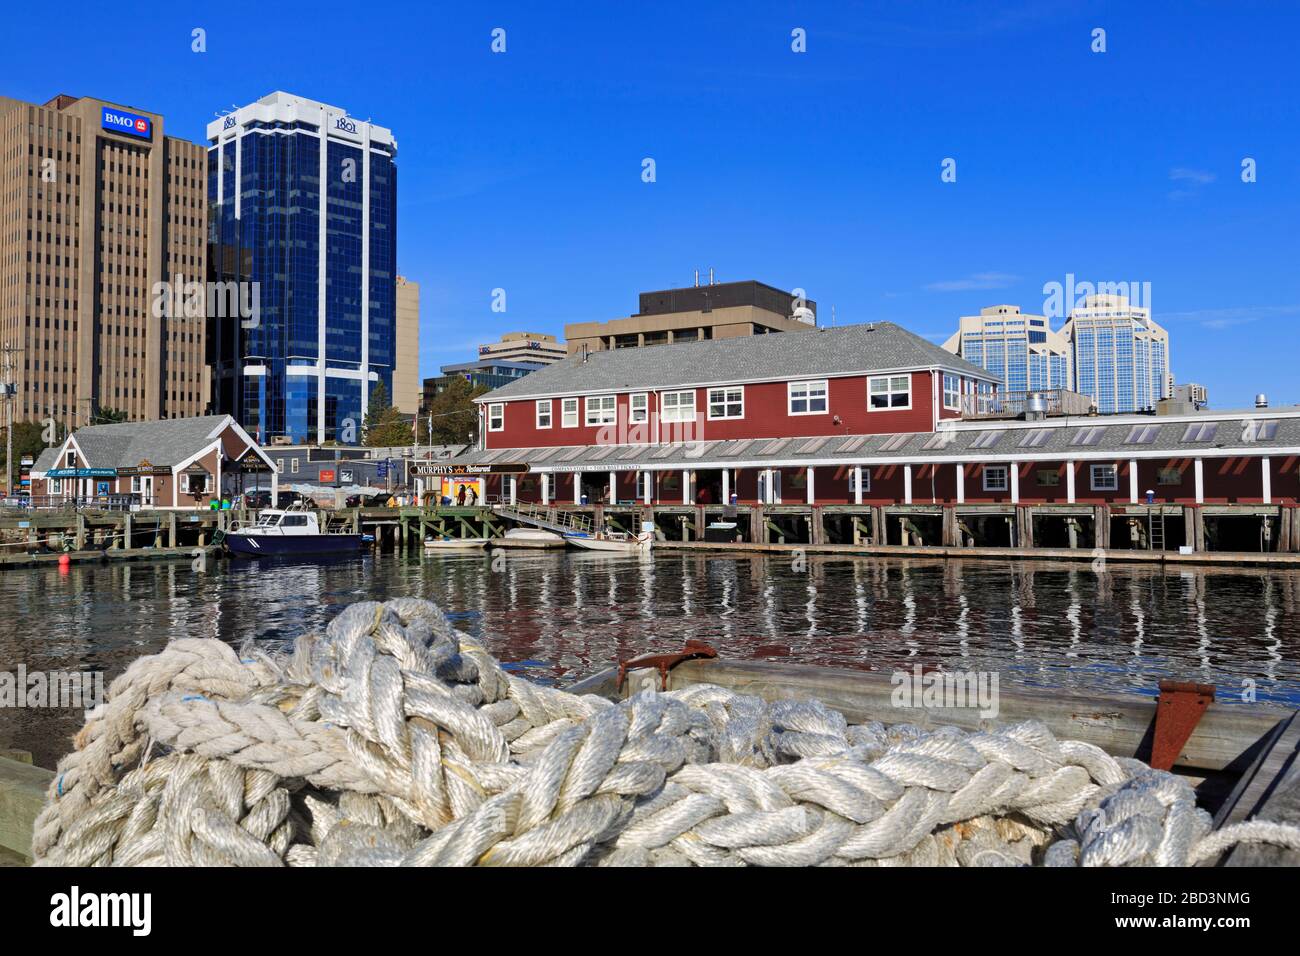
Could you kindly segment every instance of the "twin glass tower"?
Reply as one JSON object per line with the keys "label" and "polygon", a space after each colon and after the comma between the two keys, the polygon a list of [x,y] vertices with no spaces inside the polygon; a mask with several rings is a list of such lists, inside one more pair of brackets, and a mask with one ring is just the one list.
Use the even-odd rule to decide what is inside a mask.
{"label": "twin glass tower", "polygon": [[208,124],[209,281],[246,284],[244,299],[258,303],[252,314],[210,318],[209,353],[216,410],[232,414],[261,443],[358,443],[370,398],[379,382],[392,397],[396,316],[396,143],[390,130],[348,116],[345,110],[278,91]]}

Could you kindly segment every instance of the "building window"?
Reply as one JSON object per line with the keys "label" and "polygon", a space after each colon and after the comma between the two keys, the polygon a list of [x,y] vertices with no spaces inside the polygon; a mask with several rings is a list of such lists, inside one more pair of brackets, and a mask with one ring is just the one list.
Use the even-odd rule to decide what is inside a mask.
{"label": "building window", "polygon": [[743,386],[733,388],[720,388],[710,389],[708,393],[708,419],[712,420],[723,419],[739,419],[744,417],[743,398]]}
{"label": "building window", "polygon": [[49,485],[49,491],[51,495],[58,495],[62,494],[62,479],[50,479],[48,483]]}
{"label": "building window", "polygon": [[1163,485],[1182,485],[1182,469],[1175,467],[1158,468],[1157,476],[1158,484]]}
{"label": "building window", "polygon": [[590,397],[586,398],[586,425],[592,426],[612,423],[616,421],[616,399],[614,395],[608,396]]}
{"label": "building window", "polygon": [[300,461],[297,457],[290,460],[291,469],[290,467],[291,473],[296,474],[299,472]]}
{"label": "building window", "polygon": [[539,429],[550,429],[552,425],[552,404],[551,400],[538,400],[536,403],[536,427]]}
{"label": "building window", "polygon": [[662,408],[660,416],[661,421],[667,423],[695,421],[695,400],[696,396],[694,390],[689,391],[673,392],[665,393],[662,397]]}
{"label": "building window", "polygon": [[567,398],[562,400],[562,427],[567,428],[573,428],[578,426],[579,401],[577,398]]}
{"label": "building window", "polygon": [[634,424],[639,424],[648,422],[648,396],[645,392],[629,395],[629,423]]}
{"label": "building window", "polygon": [[76,468],[76,452],[70,449],[66,454],[65,464],[65,468]]}
{"label": "building window", "polygon": [[1008,486],[1008,467],[1003,465],[986,465],[983,469],[983,490],[997,492],[1007,491]]}
{"label": "building window", "polygon": [[793,415],[823,414],[828,411],[828,388],[826,379],[804,382],[791,382],[788,386],[788,414]]}
{"label": "building window", "polygon": [[959,411],[961,407],[960,394],[960,377],[946,372],[943,377],[943,384],[944,392],[943,401],[945,409]]}
{"label": "building window", "polygon": [[909,375],[891,376],[874,377],[869,379],[869,410],[906,409],[911,408],[911,380]]}
{"label": "building window", "polygon": [[857,486],[856,475],[861,474],[862,492],[865,494],[870,492],[871,478],[871,473],[869,468],[864,467],[859,469],[850,469],[848,478],[849,494],[856,495],[857,491]]}
{"label": "building window", "polygon": [[1039,469],[1037,472],[1037,485],[1044,487],[1052,487],[1059,486],[1060,482],[1060,474],[1058,470],[1052,469]]}
{"label": "building window", "polygon": [[1093,464],[1090,469],[1090,475],[1091,491],[1116,491],[1118,487],[1118,475],[1117,466],[1113,464]]}
{"label": "building window", "polygon": [[504,430],[504,403],[494,403],[488,405],[488,430],[491,432],[499,432]]}

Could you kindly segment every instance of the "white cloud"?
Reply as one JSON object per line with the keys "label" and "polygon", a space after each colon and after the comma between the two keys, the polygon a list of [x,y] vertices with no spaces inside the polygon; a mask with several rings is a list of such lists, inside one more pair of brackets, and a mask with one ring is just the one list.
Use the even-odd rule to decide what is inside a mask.
{"label": "white cloud", "polygon": [[1020,281],[1020,276],[995,272],[983,272],[973,274],[960,279],[940,281],[928,284],[924,288],[928,291],[937,291],[941,292],[958,291],[988,290],[1006,288]]}

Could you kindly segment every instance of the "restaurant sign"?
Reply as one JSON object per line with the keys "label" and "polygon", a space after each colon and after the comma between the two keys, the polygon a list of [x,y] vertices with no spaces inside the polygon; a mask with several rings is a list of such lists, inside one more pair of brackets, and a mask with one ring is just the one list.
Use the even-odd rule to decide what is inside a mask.
{"label": "restaurant sign", "polygon": [[169,475],[172,471],[171,466],[156,466],[147,460],[143,460],[136,466],[128,466],[116,468],[117,477],[127,477],[147,475]]}
{"label": "restaurant sign", "polygon": [[473,475],[487,475],[491,474],[506,475],[526,474],[529,470],[529,466],[525,463],[503,463],[499,464],[477,466],[471,465],[429,464],[420,464],[413,467],[414,474],[421,477],[440,476]]}

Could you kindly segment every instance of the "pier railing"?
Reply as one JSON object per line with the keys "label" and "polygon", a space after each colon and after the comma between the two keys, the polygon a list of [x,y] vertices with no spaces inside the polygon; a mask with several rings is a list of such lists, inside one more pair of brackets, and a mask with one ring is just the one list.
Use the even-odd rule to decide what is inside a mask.
{"label": "pier railing", "polygon": [[592,532],[594,525],[590,516],[574,511],[530,503],[520,503],[515,505],[502,504],[492,507],[495,513],[519,522],[562,533],[570,532],[588,534]]}

